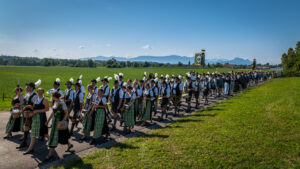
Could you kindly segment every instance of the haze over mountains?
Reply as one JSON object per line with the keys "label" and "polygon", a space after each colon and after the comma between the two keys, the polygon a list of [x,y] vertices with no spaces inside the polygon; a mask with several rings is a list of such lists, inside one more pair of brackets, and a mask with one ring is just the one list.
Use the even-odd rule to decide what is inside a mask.
{"label": "haze over mountains", "polygon": [[[118,61],[122,61],[141,62],[145,62],[143,61],[152,62],[165,63],[176,64],[179,62],[180,62],[187,65],[190,60],[191,65],[194,61],[194,58],[192,57],[182,56],[174,55],[171,55],[167,56],[140,56],[132,58],[119,57],[111,56],[110,57],[100,56],[87,58],[83,58],[80,60],[86,60],[90,59],[95,60],[106,61],[110,59],[114,58]],[[250,65],[253,63],[250,60],[236,57],[236,58],[230,60],[226,59],[206,59],[205,62],[211,64],[221,63],[222,64],[226,63],[240,65]]]}

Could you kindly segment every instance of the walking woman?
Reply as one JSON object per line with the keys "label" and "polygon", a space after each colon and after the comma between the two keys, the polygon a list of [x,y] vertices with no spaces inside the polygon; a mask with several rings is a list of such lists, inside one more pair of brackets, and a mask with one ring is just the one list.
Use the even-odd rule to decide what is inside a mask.
{"label": "walking woman", "polygon": [[69,142],[70,134],[67,126],[68,111],[67,107],[65,103],[59,99],[62,95],[57,91],[52,94],[52,95],[54,102],[52,109],[53,110],[46,124],[47,126],[50,121],[52,118],[52,126],[48,144],[49,146],[49,152],[45,160],[45,161],[49,161],[53,159],[54,159],[54,151],[58,144],[58,143],[63,144],[67,144],[68,146],[67,152],[68,151],[74,146]]}
{"label": "walking woman", "polygon": [[12,100],[12,114],[11,114],[8,122],[6,126],[6,134],[7,134],[4,138],[4,139],[8,139],[8,138],[12,137],[12,132],[14,132],[23,131],[22,124],[22,117],[20,117],[20,111],[22,106],[24,102],[24,98],[22,94],[22,88],[18,87],[14,89],[15,95],[15,96]]}
{"label": "walking woman", "polygon": [[[89,115],[91,118],[92,112],[96,111],[95,112],[94,125],[94,132],[93,137],[90,143],[92,146],[92,144],[96,144],[96,139],[97,139],[103,135],[101,134],[106,134],[106,138],[109,136],[107,123],[105,123],[106,119],[105,109],[107,108],[107,101],[105,96],[104,95],[104,91],[101,87],[100,89],[98,89],[97,97],[91,111],[90,111]],[[103,133],[103,128],[107,128],[106,129]]]}
{"label": "walking woman", "polygon": [[85,103],[84,108],[85,114],[82,124],[83,122],[83,134],[84,134],[82,138],[79,139],[81,140],[85,140],[87,136],[88,135],[91,133],[89,132],[94,130],[92,128],[92,124],[94,116],[94,112],[90,112],[92,108],[93,104],[91,104],[95,101],[96,97],[96,93],[95,95],[93,87],[94,86],[90,85],[87,88],[89,93],[87,94]]}
{"label": "walking woman", "polygon": [[31,135],[31,141],[29,146],[27,150],[23,153],[24,155],[33,153],[34,152],[34,148],[35,142],[38,137],[45,137],[48,139],[49,139],[48,132],[48,128],[46,125],[47,120],[46,113],[49,109],[49,103],[47,99],[45,98],[44,97],[44,89],[40,88],[37,91],[38,97],[37,102],[36,100],[33,106],[33,114],[31,132],[30,137]]}
{"label": "walking woman", "polygon": [[133,128],[135,123],[134,118],[134,113],[136,94],[135,92],[132,92],[132,88],[131,86],[127,86],[125,96],[125,104],[124,109],[125,107],[124,114],[124,124],[125,122],[124,130],[125,134],[127,134],[131,133],[131,129]]}
{"label": "walking woman", "polygon": [[143,107],[143,112],[142,119],[143,121],[142,126],[145,126],[147,120],[151,120],[150,115],[151,117],[151,107],[152,109],[151,102],[151,98],[153,97],[153,93],[150,87],[150,85],[148,82],[145,86],[144,94]]}

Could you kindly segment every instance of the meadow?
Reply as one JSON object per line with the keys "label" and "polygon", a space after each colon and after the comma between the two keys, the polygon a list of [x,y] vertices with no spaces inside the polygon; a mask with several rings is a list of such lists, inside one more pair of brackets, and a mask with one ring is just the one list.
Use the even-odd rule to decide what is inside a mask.
{"label": "meadow", "polygon": [[[224,68],[200,68],[190,67],[192,68],[184,67],[160,67],[138,68],[106,68],[102,67],[92,68],[86,68],[64,67],[60,66],[54,67],[32,66],[0,66],[0,92],[1,96],[0,105],[0,110],[9,110],[11,106],[10,103],[11,99],[14,95],[13,91],[17,84],[19,79],[20,85],[24,90],[26,83],[30,82],[34,82],[41,78],[42,82],[41,87],[47,91],[52,88],[53,83],[56,78],[61,78],[61,84],[60,88],[64,91],[66,87],[65,86],[65,82],[69,80],[72,76],[75,80],[82,74],[83,76],[82,81],[85,86],[89,84],[92,79],[96,79],[99,75],[102,79],[105,76],[113,77],[114,74],[118,74],[121,71],[124,75],[124,80],[127,81],[127,79],[142,79],[144,72],[151,73],[149,72],[156,73],[165,75],[167,74],[171,75],[184,74],[189,71],[204,72],[228,72],[232,69]],[[2,96],[4,92],[6,98],[2,102]],[[233,71],[246,71],[244,70],[234,69]],[[108,85],[112,86],[112,80]],[[96,86],[101,86],[101,81],[98,85]],[[45,96],[49,98],[49,95]]]}
{"label": "meadow", "polygon": [[103,148],[96,152],[81,158],[67,162],[63,165],[55,168],[63,169],[61,168],[300,168],[300,104],[300,78],[278,78],[265,83],[260,86],[249,89],[239,94],[228,100],[222,101],[201,111],[192,114],[176,121],[165,128],[151,131],[142,136],[131,138],[124,142],[110,148]]}

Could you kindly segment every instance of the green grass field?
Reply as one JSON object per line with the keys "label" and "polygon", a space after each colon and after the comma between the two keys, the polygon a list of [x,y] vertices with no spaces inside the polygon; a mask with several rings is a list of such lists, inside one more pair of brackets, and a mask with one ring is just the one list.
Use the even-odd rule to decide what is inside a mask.
{"label": "green grass field", "polygon": [[[20,80],[20,84],[23,89],[25,88],[25,84],[29,82],[34,82],[41,78],[42,84],[40,87],[44,88],[46,91],[52,88],[53,81],[58,77],[61,79],[61,89],[65,91],[65,82],[72,77],[76,80],[82,73],[83,77],[82,81],[85,86],[90,83],[91,79],[96,79],[99,75],[102,79],[105,76],[109,76],[113,77],[114,73],[118,74],[120,72],[124,73],[124,80],[137,78],[140,79],[142,78],[145,71],[149,73],[158,73],[159,75],[164,74],[175,75],[180,73],[184,74],[189,71],[206,72],[226,72],[231,71],[231,69],[217,68],[204,68],[206,69],[198,68],[172,67],[166,67],[144,68],[105,68],[101,67],[95,68],[85,68],[63,67],[43,67],[35,66],[37,67],[29,66],[0,66],[0,90],[1,98],[4,91],[6,97],[13,97],[14,93],[13,91],[16,86],[19,78]],[[10,106],[11,99],[7,98],[3,103],[2,98],[0,101],[0,110],[9,110]],[[234,69],[234,71],[240,71],[242,70]],[[102,85],[100,83],[98,86]],[[110,87],[112,84],[110,82]]]}
{"label": "green grass field", "polygon": [[228,100],[223,101],[200,112],[194,113],[171,124],[166,128],[150,131],[146,135],[128,139],[128,140],[113,147],[106,149],[102,149],[97,152],[80,159],[72,160],[57,168],[300,168],[300,78],[281,78],[279,79],[274,79],[260,86],[248,90]]}

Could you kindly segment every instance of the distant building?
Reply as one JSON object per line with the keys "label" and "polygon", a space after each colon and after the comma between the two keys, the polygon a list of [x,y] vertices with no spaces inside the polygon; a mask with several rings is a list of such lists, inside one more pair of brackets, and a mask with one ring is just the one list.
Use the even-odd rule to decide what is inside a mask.
{"label": "distant building", "polygon": [[202,49],[201,52],[195,53],[194,64],[192,65],[199,65],[203,67],[205,67],[205,49]]}

